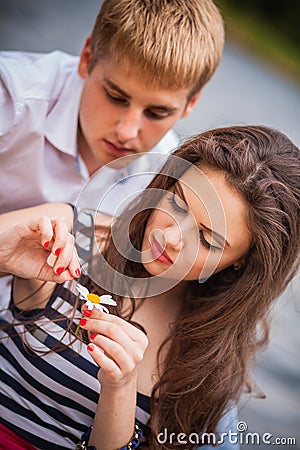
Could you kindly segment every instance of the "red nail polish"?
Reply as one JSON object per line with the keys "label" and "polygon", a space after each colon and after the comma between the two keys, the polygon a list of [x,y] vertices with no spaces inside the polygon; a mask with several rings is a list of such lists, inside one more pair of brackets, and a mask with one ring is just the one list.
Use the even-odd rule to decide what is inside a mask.
{"label": "red nail polish", "polygon": [[88,310],[84,310],[83,315],[86,317],[90,317],[92,312],[93,311],[86,309]]}
{"label": "red nail polish", "polygon": [[48,248],[50,243],[50,241],[48,241],[43,244],[44,248]]}
{"label": "red nail polish", "polygon": [[76,269],[75,272],[75,273],[77,276],[78,278],[81,274],[81,273],[80,269]]}
{"label": "red nail polish", "polygon": [[85,318],[84,318],[80,319],[80,320],[79,324],[80,322],[80,326],[82,326],[86,325],[86,321],[87,322]]}
{"label": "red nail polish", "polygon": [[95,348],[93,344],[88,344],[87,347],[88,351],[92,352],[94,349]]}
{"label": "red nail polish", "polygon": [[95,339],[95,338],[97,335],[97,333],[92,333],[90,334],[90,338],[91,340]]}
{"label": "red nail polish", "polygon": [[64,270],[65,270],[64,267],[59,267],[58,269],[57,267],[56,273],[57,275],[61,275]]}
{"label": "red nail polish", "polygon": [[59,256],[62,251],[62,248],[58,248],[57,250],[56,248],[55,255],[58,256]]}

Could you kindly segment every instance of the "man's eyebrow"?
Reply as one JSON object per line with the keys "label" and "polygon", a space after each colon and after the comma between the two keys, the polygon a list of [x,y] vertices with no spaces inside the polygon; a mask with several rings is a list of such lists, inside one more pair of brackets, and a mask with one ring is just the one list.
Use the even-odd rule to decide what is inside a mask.
{"label": "man's eyebrow", "polygon": [[104,82],[111,88],[118,92],[118,93],[122,95],[128,99],[131,99],[131,96],[120,88],[119,86],[112,81],[106,78],[104,78]]}
{"label": "man's eyebrow", "polygon": [[201,226],[213,235],[220,245],[221,243],[222,247],[224,244],[229,247],[230,247],[230,244],[228,242],[222,235],[215,231],[211,229],[202,223],[200,223]]}
{"label": "man's eyebrow", "polygon": [[[159,105],[154,104],[150,104],[149,106],[148,104],[148,109],[154,109],[158,110],[162,112],[172,113],[177,111],[179,108],[170,105],[162,104],[157,104]],[[122,89],[116,84],[112,81],[104,77],[104,81],[109,87],[117,92],[124,97],[129,100],[132,98],[129,94]]]}

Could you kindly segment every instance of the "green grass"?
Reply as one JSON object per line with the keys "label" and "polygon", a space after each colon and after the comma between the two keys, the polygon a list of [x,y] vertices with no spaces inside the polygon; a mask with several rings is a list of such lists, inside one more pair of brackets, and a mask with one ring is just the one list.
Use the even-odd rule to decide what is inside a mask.
{"label": "green grass", "polygon": [[251,13],[246,13],[239,10],[238,11],[226,4],[226,1],[222,0],[218,4],[225,21],[227,36],[230,40],[248,48],[250,50],[266,63],[273,66],[277,70],[286,74],[291,77],[300,85],[300,48],[286,37],[281,34],[272,26]]}

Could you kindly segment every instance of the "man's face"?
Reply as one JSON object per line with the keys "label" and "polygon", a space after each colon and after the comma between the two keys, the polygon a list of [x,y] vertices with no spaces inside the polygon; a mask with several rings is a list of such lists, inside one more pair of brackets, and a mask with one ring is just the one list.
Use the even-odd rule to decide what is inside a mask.
{"label": "man's face", "polygon": [[90,58],[88,41],[82,53],[79,68],[79,75],[85,79],[81,100],[79,113],[80,129],[78,141],[80,153],[92,173],[100,167],[123,156],[146,152],[153,148],[168,130],[172,128],[179,118],[184,117],[189,114],[198,96],[187,102],[189,89],[171,90],[150,87],[135,73],[134,68],[130,69],[109,59],[98,62],[89,74],[88,69]]}

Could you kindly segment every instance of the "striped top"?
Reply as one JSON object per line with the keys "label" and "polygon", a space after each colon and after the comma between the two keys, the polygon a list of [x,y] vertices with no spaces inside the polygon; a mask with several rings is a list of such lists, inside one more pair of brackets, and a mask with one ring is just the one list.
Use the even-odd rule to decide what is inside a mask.
{"label": "striped top", "polygon": [[[74,336],[65,331],[73,309],[72,305],[78,294],[75,290],[76,282],[68,282],[57,286],[45,309],[26,312],[10,332],[0,329],[0,422],[39,449],[50,450],[74,449],[81,436],[92,423],[98,400],[100,387],[97,377],[98,367],[86,349],[87,343],[82,343],[77,339],[72,343]],[[146,424],[150,417],[149,398],[141,394],[137,394],[136,418],[146,434],[147,430]],[[0,314],[0,325],[13,322],[19,310],[11,303],[9,309]],[[74,330],[82,314],[78,309],[74,318]],[[33,325],[28,325],[26,321],[37,317]],[[59,351],[51,350],[60,345]]]}

